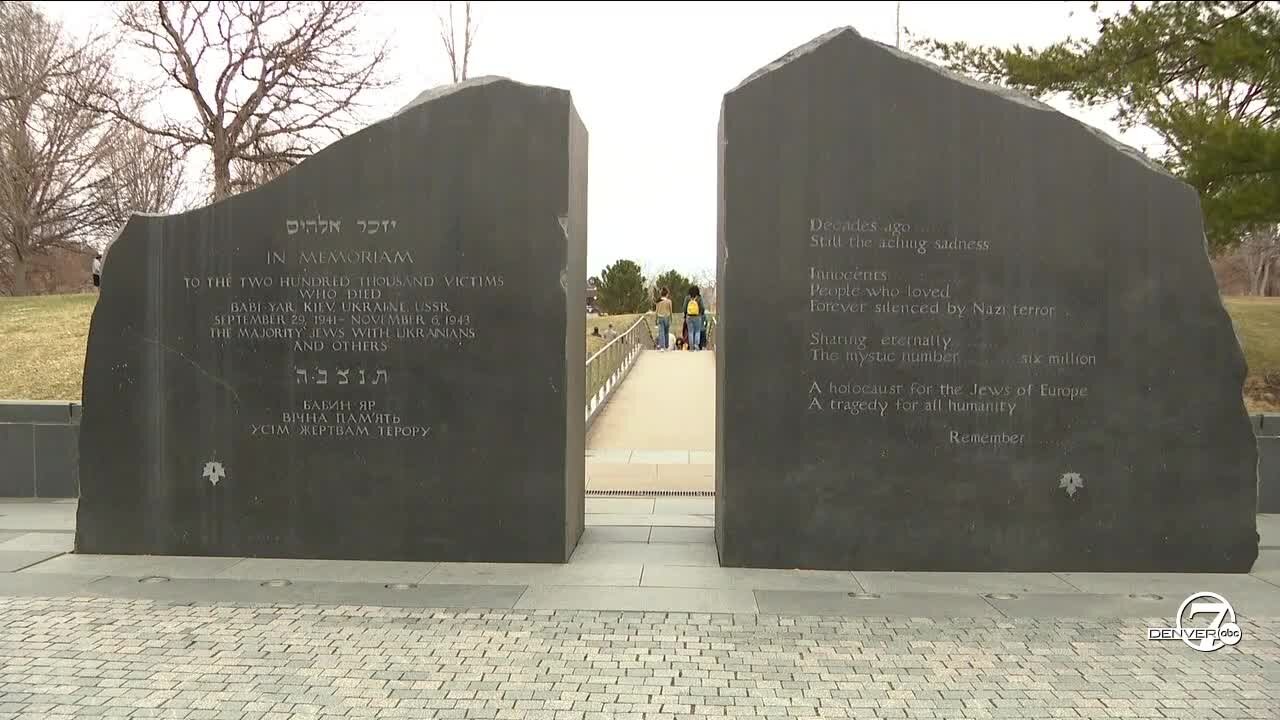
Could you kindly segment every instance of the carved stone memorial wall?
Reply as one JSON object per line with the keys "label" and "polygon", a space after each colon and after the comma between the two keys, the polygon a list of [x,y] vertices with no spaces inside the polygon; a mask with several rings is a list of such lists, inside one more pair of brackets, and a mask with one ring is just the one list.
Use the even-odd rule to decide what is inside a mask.
{"label": "carved stone memorial wall", "polygon": [[978,571],[1248,571],[1256,558],[1257,451],[1241,396],[1245,364],[1209,267],[1196,192],[1129,150],[1044,105],[962,79],[843,28],[819,38],[753,75],[724,98],[720,129],[720,195],[716,538],[723,565],[792,568]]}
{"label": "carved stone memorial wall", "polygon": [[133,218],[107,256],[102,295],[93,315],[85,373],[76,549],[81,552],[353,559],[562,562],[570,555],[583,528],[584,289],[586,244],[587,133],[565,91],[485,78],[425,94],[394,116],[333,144],[264,187],[183,215]]}

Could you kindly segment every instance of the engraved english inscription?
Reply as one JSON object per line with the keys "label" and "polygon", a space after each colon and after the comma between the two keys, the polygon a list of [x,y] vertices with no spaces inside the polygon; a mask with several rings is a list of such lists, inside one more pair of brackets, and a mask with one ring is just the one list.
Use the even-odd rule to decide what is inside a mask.
{"label": "engraved english inscription", "polygon": [[[804,347],[799,350],[811,371],[804,380],[806,411],[812,415],[842,417],[851,422],[890,423],[958,447],[1020,445],[1053,441],[1026,431],[1020,419],[1056,404],[1088,402],[1099,358],[1095,349],[1043,345],[1037,338],[1054,338],[1053,324],[1069,321],[1055,304],[1038,302],[1034,295],[998,296],[980,294],[960,268],[972,267],[956,258],[998,251],[998,241],[962,238],[948,226],[877,217],[839,218],[815,217],[795,233],[807,251],[804,281],[808,289],[808,330]],[[1004,332],[1024,340],[996,349],[982,339]],[[917,319],[929,318],[932,332],[913,332]]]}

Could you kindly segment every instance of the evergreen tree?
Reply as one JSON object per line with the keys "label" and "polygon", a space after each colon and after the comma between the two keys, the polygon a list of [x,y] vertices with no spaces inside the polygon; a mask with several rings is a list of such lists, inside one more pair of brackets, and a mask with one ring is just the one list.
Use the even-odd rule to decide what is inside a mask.
{"label": "evergreen tree", "polygon": [[690,279],[678,271],[671,268],[658,276],[650,289],[651,302],[656,303],[660,298],[662,288],[668,289],[670,298],[676,311],[678,312],[680,303],[693,283]]}
{"label": "evergreen tree", "polygon": [[610,314],[640,313],[648,310],[648,299],[640,266],[632,260],[621,259],[602,271],[598,288],[598,304],[603,311]]}

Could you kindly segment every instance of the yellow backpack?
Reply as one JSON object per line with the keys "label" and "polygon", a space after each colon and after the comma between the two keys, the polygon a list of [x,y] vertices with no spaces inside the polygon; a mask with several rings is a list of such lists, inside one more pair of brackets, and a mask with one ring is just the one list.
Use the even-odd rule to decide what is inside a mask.
{"label": "yellow backpack", "polygon": [[696,316],[700,314],[700,308],[697,299],[691,298],[688,303],[686,310],[686,315]]}

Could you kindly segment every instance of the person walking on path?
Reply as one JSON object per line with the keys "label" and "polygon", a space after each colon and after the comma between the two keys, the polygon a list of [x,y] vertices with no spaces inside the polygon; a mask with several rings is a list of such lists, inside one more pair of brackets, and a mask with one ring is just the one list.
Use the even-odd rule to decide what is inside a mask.
{"label": "person walking on path", "polygon": [[92,263],[92,280],[95,288],[100,288],[102,268],[102,257],[101,253],[97,253]]}
{"label": "person walking on path", "polygon": [[673,308],[668,289],[664,287],[661,291],[659,300],[656,306],[656,313],[659,338],[659,351],[665,351],[669,350],[670,325]]}
{"label": "person walking on path", "polygon": [[697,351],[701,349],[701,341],[703,328],[704,312],[703,302],[700,294],[700,290],[696,285],[689,288],[689,297],[686,303],[686,318],[689,334],[688,346],[691,351]]}

